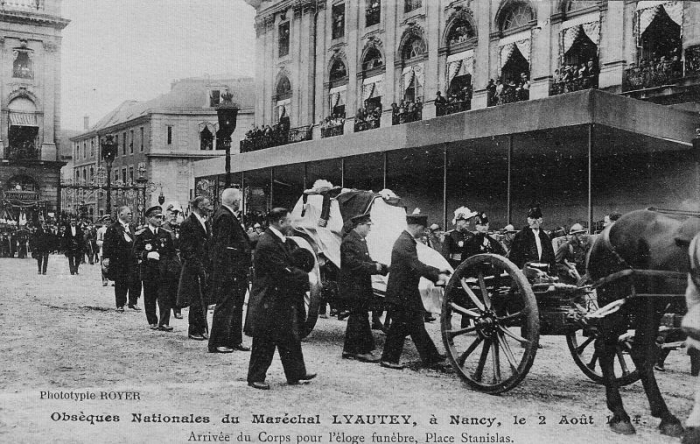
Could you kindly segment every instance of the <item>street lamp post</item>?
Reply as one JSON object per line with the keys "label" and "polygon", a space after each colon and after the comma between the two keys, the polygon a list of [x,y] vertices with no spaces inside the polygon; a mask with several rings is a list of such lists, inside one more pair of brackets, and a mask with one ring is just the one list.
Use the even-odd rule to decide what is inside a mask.
{"label": "street lamp post", "polygon": [[106,214],[111,217],[111,172],[112,164],[116,156],[116,147],[112,135],[106,135],[104,139],[101,140],[102,157],[106,164]]}
{"label": "street lamp post", "polygon": [[217,132],[217,136],[224,145],[226,151],[225,170],[225,188],[231,187],[231,161],[230,157],[231,141],[231,135],[236,127],[236,121],[239,108],[232,101],[233,95],[228,92],[221,95],[221,102],[217,109],[217,114],[219,125],[219,129]]}

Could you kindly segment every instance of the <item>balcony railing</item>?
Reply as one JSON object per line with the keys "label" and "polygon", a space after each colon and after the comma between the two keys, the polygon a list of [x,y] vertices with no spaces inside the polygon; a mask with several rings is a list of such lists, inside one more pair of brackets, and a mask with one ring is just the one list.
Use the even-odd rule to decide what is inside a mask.
{"label": "balcony railing", "polygon": [[12,9],[35,10],[43,10],[45,6],[45,0],[4,0],[1,4],[2,9]]}
{"label": "balcony railing", "polygon": [[550,89],[550,96],[583,90],[598,87],[598,77],[596,74],[591,76],[587,76],[564,81],[557,81],[553,83]]}
{"label": "balcony railing", "polygon": [[34,145],[25,145],[23,146],[10,146],[5,148],[5,159],[12,160],[40,160],[40,150],[35,148]]}
{"label": "balcony railing", "polygon": [[372,129],[376,129],[380,127],[380,120],[378,117],[370,116],[366,120],[360,119],[356,120],[354,126],[354,131],[359,132],[368,130]]}
{"label": "balcony railing", "polygon": [[443,104],[436,104],[436,116],[442,116],[460,112],[467,111],[471,109],[471,100],[467,100],[463,101],[453,101],[447,102]]}
{"label": "balcony railing", "polygon": [[246,134],[246,139],[240,141],[240,149],[241,153],[260,150],[276,146],[308,140],[312,140],[312,128],[309,126],[302,126],[304,127],[292,128],[287,131],[282,130],[281,127],[274,129],[269,127],[264,130],[254,130]]}
{"label": "balcony railing", "polygon": [[516,87],[511,85],[507,85],[503,87],[500,93],[494,93],[490,98],[488,106],[494,106],[517,102],[521,101],[525,101],[529,100],[529,89],[524,88],[520,87]]}
{"label": "balcony railing", "polygon": [[684,77],[683,68],[683,63],[679,60],[669,61],[665,60],[661,61],[649,61],[643,60],[638,66],[634,65],[625,70],[623,81],[623,92],[643,89],[675,84]]}
{"label": "balcony railing", "polygon": [[395,125],[413,122],[422,120],[422,106],[418,106],[414,107],[401,108],[397,107],[392,110],[392,125]]}
{"label": "balcony railing", "polygon": [[337,136],[345,134],[344,133],[344,126],[343,124],[339,124],[333,126],[321,127],[321,137],[324,138]]}

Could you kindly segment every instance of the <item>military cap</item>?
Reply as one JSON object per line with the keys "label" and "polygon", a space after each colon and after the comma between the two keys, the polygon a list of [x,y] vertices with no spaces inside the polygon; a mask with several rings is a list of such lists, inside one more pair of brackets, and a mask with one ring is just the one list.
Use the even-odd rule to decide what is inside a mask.
{"label": "military cap", "polygon": [[543,217],[541,209],[539,205],[540,204],[533,204],[529,209],[527,215],[528,218],[536,219],[541,218]]}
{"label": "military cap", "polygon": [[182,212],[182,208],[179,203],[175,202],[170,202],[166,208],[166,211],[175,212]]}
{"label": "military cap", "polygon": [[421,225],[422,226],[427,227],[428,225],[427,218],[428,220],[427,215],[417,214],[411,214],[406,216],[406,220],[407,224]]}
{"label": "military cap", "polygon": [[369,214],[360,214],[362,215],[357,215],[351,218],[351,220],[353,227],[355,227],[361,224],[367,223],[371,223],[372,222]]}
{"label": "military cap", "polygon": [[571,227],[569,231],[569,235],[579,234],[587,232],[586,231],[586,230],[580,223],[576,223]]}
{"label": "military cap", "polygon": [[506,233],[515,233],[519,230],[516,230],[514,226],[512,224],[508,224],[503,228],[503,232]]}
{"label": "military cap", "polygon": [[151,207],[146,210],[145,215],[146,217],[150,217],[154,212],[159,211],[162,213],[162,207],[157,205]]}
{"label": "military cap", "polygon": [[481,212],[475,216],[475,223],[479,225],[485,225],[489,224],[489,220],[485,212]]}
{"label": "military cap", "polygon": [[458,220],[468,220],[477,215],[478,213],[469,209],[468,207],[462,206],[454,211],[454,217],[452,222],[454,226]]}

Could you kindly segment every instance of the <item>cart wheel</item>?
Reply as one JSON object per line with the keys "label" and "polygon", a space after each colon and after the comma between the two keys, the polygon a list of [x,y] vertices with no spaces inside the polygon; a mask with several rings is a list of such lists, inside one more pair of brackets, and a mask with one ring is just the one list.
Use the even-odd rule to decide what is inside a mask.
{"label": "cart wheel", "polygon": [[539,316],[535,296],[524,274],[507,258],[492,254],[480,254],[467,259],[454,272],[446,288],[441,320],[442,338],[451,363],[461,378],[476,390],[492,394],[502,393],[515,387],[524,379],[533,363],[539,342]]}
{"label": "cart wheel", "polygon": [[305,306],[305,321],[300,332],[302,338],[308,336],[314,328],[318,318],[318,312],[321,299],[321,294],[322,288],[318,258],[310,243],[304,238],[298,236],[288,237],[293,240],[300,247],[312,252],[315,259],[313,269],[309,274],[310,286],[310,290],[306,292],[304,300]]}
{"label": "cart wheel", "polygon": [[[595,328],[586,328],[567,333],[566,339],[569,350],[576,364],[583,372],[587,376],[596,383],[603,384],[603,378],[597,353],[594,346],[599,334]],[[614,364],[615,368],[615,376],[619,385],[628,385],[640,379],[640,375],[629,354],[634,337],[634,330],[630,330],[619,338]],[[594,292],[586,296],[585,308],[590,312],[596,311],[598,307]]]}

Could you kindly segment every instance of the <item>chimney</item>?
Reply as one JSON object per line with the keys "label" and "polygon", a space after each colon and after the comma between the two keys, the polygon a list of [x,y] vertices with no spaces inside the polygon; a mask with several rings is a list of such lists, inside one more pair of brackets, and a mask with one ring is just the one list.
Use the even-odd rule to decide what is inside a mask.
{"label": "chimney", "polygon": [[86,115],[84,117],[84,130],[88,131],[90,127],[89,124],[89,117],[90,116]]}

